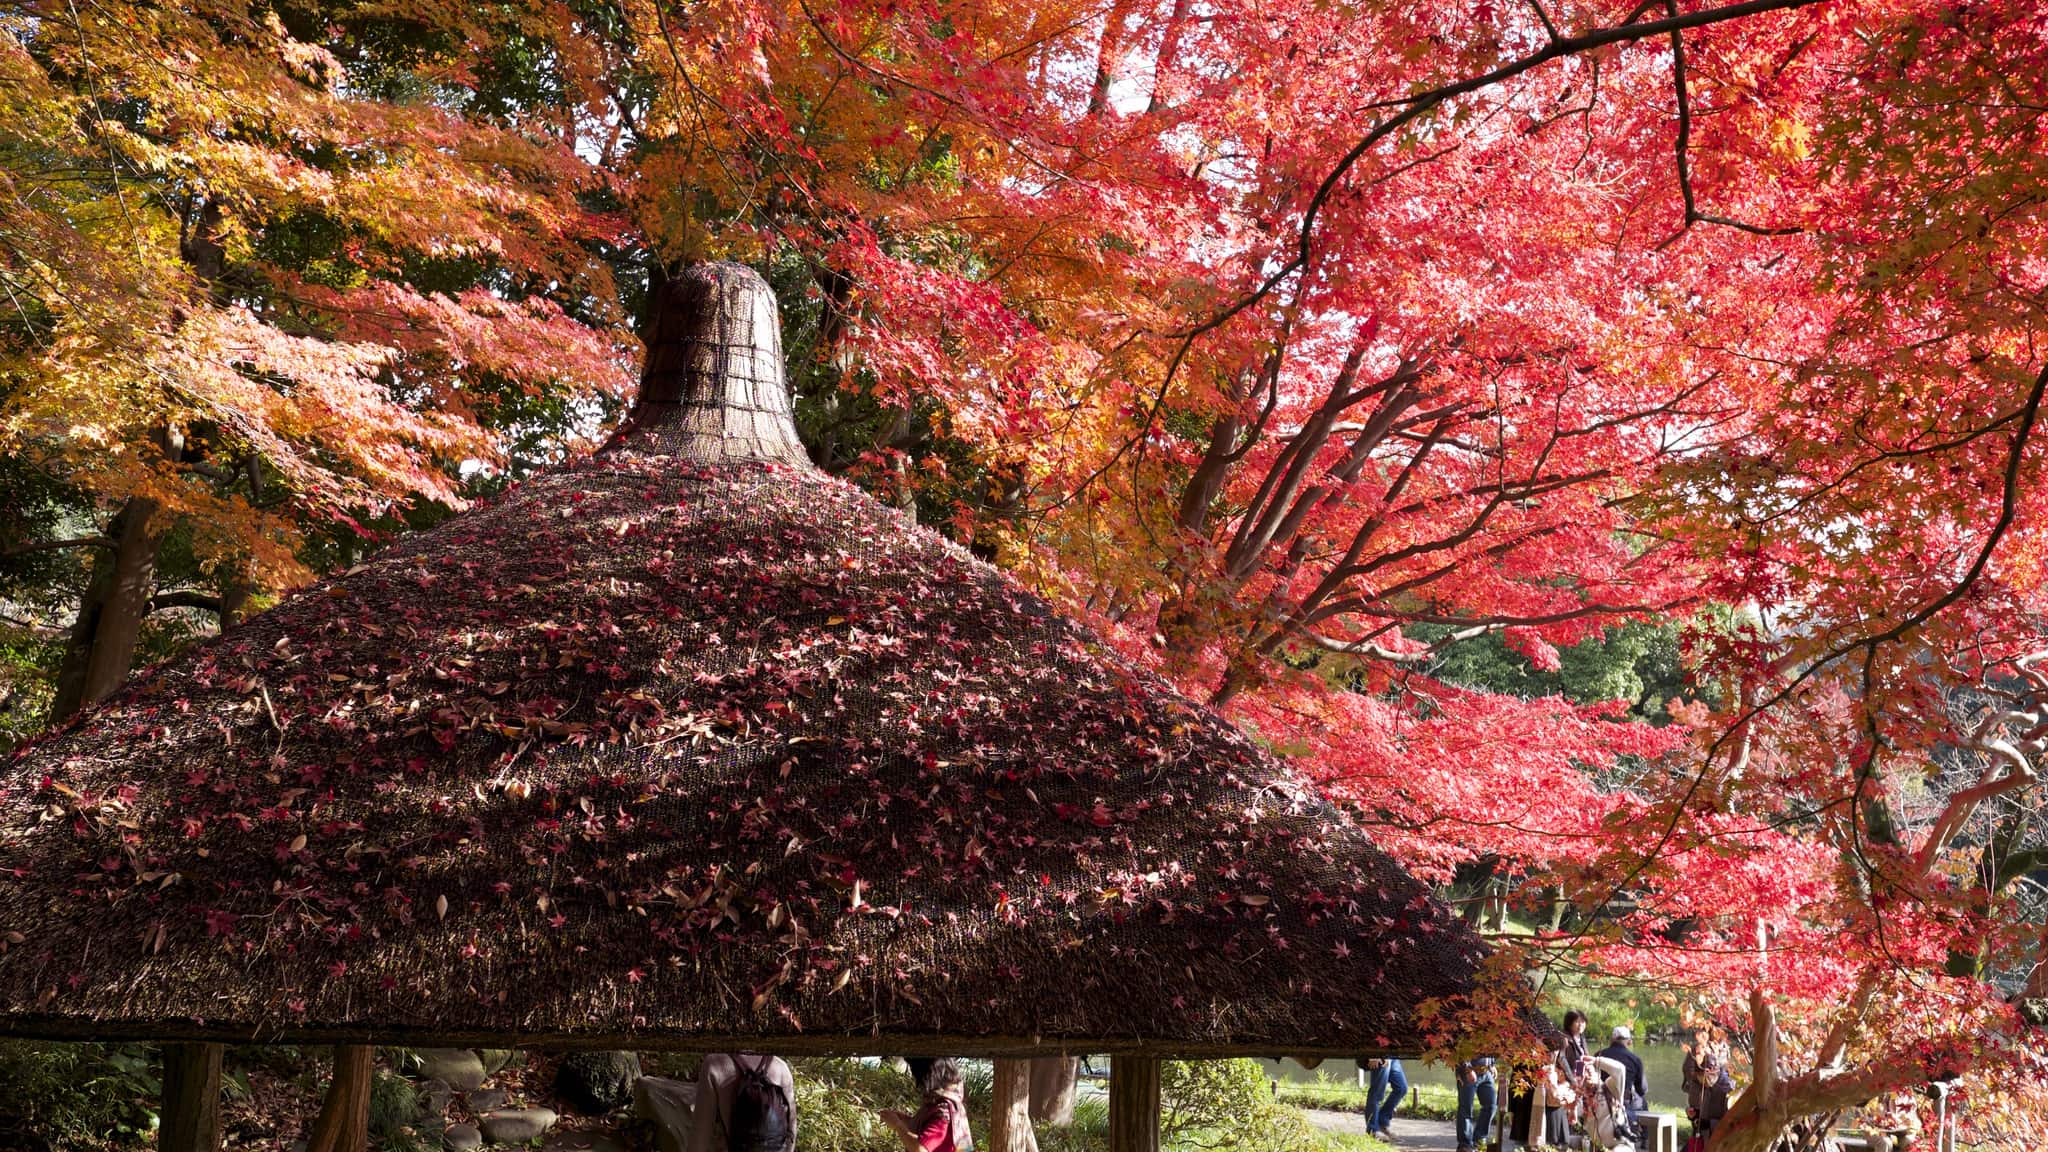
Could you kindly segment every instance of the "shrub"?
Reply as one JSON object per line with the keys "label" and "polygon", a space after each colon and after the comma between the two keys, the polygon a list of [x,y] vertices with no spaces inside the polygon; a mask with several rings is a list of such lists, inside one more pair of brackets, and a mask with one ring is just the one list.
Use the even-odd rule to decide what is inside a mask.
{"label": "shrub", "polygon": [[118,1149],[139,1146],[156,1127],[160,1080],[153,1047],[136,1044],[91,1044],[0,1041],[0,1084],[7,1088],[0,1096],[0,1146]]}
{"label": "shrub", "polygon": [[1064,1128],[1038,1127],[1036,1131],[1040,1152],[1102,1152],[1107,1147],[1108,1133],[1108,1112],[1106,1099],[1098,1097],[1084,1097],[1076,1102],[1072,1125]]}
{"label": "shrub", "polygon": [[372,1080],[368,1114],[368,1123],[372,1146],[386,1152],[429,1152],[440,1147],[438,1119],[429,1117],[425,1098],[414,1084],[401,1076],[379,1069]]}
{"label": "shrub", "polygon": [[1299,1111],[1275,1101],[1271,1080],[1255,1060],[1170,1061],[1162,1065],[1161,1080],[1162,1110],[1161,1143],[1178,1148],[1231,1148],[1254,1152],[1301,1152],[1322,1147],[1316,1133]]}
{"label": "shrub", "polygon": [[800,1059],[791,1062],[795,1078],[799,1152],[900,1152],[901,1144],[878,1117],[881,1108],[915,1109],[919,1099],[907,1076],[890,1066],[846,1059]]}

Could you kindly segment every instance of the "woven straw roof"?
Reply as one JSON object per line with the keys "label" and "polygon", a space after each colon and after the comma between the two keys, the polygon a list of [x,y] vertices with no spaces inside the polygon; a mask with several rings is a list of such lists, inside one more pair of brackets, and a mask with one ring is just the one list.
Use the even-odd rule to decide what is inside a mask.
{"label": "woven straw roof", "polygon": [[1429,893],[1274,758],[985,563],[803,462],[787,413],[772,295],[749,269],[707,264],[668,287],[677,305],[653,343],[644,403],[607,449],[419,534],[142,677],[104,705],[17,755],[0,780],[0,1032],[59,1036],[364,1041],[1001,1053],[1045,1047],[1187,1055],[1372,1052],[1415,1048],[1418,1003],[1465,990],[1483,947]]}

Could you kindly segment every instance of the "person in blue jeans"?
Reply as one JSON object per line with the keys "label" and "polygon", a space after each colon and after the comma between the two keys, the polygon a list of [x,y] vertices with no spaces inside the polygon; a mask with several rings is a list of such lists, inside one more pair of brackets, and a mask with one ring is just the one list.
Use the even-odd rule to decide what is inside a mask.
{"label": "person in blue jeans", "polygon": [[1396,1110],[1408,1092],[1408,1084],[1400,1058],[1365,1061],[1371,1077],[1366,1112],[1368,1134],[1383,1137],[1388,1136],[1388,1128]]}
{"label": "person in blue jeans", "polygon": [[1497,1089],[1493,1067],[1495,1062],[1492,1057],[1479,1057],[1457,1066],[1458,1097],[1456,1127],[1458,1152],[1471,1152],[1488,1147],[1488,1135],[1494,1122],[1497,1100]]}

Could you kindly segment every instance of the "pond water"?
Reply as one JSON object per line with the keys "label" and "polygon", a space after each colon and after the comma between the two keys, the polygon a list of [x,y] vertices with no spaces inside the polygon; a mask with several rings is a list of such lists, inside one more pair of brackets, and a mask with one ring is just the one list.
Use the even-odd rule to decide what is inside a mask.
{"label": "pond water", "polygon": [[[1640,1042],[1636,1048],[1637,1054],[1644,1060],[1650,1108],[1683,1114],[1685,1105],[1681,1076],[1684,1047],[1675,1043]],[[1312,1071],[1304,1069],[1291,1060],[1281,1061],[1260,1061],[1268,1073],[1288,1082],[1313,1083],[1322,1078],[1343,1085],[1359,1084],[1357,1064],[1351,1060],[1327,1060]],[[1410,1083],[1450,1088],[1455,1083],[1451,1070],[1444,1066],[1408,1059],[1403,1066]]]}

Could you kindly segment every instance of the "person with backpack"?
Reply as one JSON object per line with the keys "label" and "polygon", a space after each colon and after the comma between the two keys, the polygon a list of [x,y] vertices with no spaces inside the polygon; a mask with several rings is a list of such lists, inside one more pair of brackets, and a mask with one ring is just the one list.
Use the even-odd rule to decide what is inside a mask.
{"label": "person with backpack", "polygon": [[881,1118],[896,1134],[907,1152],[972,1152],[974,1145],[964,1102],[964,1078],[958,1062],[950,1058],[939,1058],[932,1061],[924,1079],[925,1096],[922,1106],[915,1116],[909,1116],[899,1110],[885,1109],[880,1112]]}
{"label": "person with backpack", "polygon": [[714,1054],[704,1058],[697,1077],[698,1089],[692,1119],[691,1152],[794,1152],[796,1132],[793,1076],[787,1063],[776,1056],[743,1054]]}

